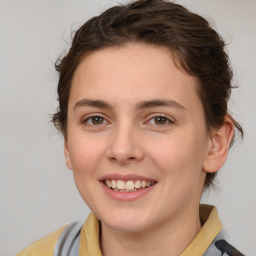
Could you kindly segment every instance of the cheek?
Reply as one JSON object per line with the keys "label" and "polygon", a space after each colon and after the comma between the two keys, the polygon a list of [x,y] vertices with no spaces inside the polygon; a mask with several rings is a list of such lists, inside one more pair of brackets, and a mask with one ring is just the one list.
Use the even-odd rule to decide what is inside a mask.
{"label": "cheek", "polygon": [[83,136],[73,136],[71,141],[70,142],[70,156],[73,168],[74,176],[78,176],[76,175],[82,176],[93,175],[99,164],[103,154],[104,154],[104,143],[100,140],[95,137]]}
{"label": "cheek", "polygon": [[186,133],[175,134],[175,136],[171,136],[162,140],[158,140],[157,147],[148,145],[150,148],[150,154],[155,164],[161,172],[165,177],[170,177],[175,182],[179,179],[185,180],[195,176],[196,173],[200,173],[202,168],[204,157],[205,159],[205,143],[200,137],[196,137],[195,134],[191,134],[188,130]]}
{"label": "cheek", "polygon": [[97,178],[97,171],[99,167],[102,157],[104,153],[104,144],[99,142],[97,138],[91,138],[80,134],[80,136],[73,136],[69,143],[70,143],[70,158],[72,163],[74,180],[77,188],[81,196],[85,202],[90,208],[94,208],[94,203],[93,201],[95,189],[97,186],[98,181]]}

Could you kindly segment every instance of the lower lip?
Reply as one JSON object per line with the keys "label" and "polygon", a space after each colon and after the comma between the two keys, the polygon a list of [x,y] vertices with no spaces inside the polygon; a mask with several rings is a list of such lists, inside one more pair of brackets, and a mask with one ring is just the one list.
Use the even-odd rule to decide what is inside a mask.
{"label": "lower lip", "polygon": [[148,193],[153,189],[154,189],[155,185],[155,184],[143,189],[140,189],[136,191],[130,192],[121,192],[115,191],[111,189],[104,184],[104,182],[101,182],[102,185],[104,190],[107,194],[109,196],[113,199],[120,201],[133,201],[138,199],[142,197]]}

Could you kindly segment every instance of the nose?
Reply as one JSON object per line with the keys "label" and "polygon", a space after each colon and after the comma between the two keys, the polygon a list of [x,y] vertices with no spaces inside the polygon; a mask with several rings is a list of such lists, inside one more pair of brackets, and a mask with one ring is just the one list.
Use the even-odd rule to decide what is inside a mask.
{"label": "nose", "polygon": [[108,159],[112,162],[114,162],[118,163],[122,165],[126,165],[130,163],[137,162],[141,161],[144,157],[144,152],[143,150],[141,141],[139,137],[138,131],[136,131],[136,127],[132,127],[132,125],[128,127],[127,125],[120,125],[119,127],[115,127],[111,135],[110,141],[108,146],[107,155]]}

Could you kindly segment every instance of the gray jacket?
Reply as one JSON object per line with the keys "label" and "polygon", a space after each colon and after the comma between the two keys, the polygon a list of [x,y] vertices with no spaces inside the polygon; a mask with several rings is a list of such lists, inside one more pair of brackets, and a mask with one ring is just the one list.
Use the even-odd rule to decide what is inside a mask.
{"label": "gray jacket", "polygon": [[[55,247],[54,254],[54,256],[79,256],[79,250],[80,232],[83,222],[79,222],[77,223],[72,223],[67,226],[63,231],[60,236],[58,241]],[[235,248],[231,245],[224,239],[223,232],[220,232],[210,245],[207,250],[202,256],[246,256],[240,252]]]}

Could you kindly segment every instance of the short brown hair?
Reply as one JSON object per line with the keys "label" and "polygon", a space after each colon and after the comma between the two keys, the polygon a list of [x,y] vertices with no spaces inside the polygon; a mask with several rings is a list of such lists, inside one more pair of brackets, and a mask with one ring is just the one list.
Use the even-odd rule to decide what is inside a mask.
{"label": "short brown hair", "polygon": [[[210,25],[203,17],[191,12],[182,6],[174,3],[161,0],[140,0],[128,4],[115,6],[107,10],[100,15],[92,18],[85,23],[75,34],[73,39],[71,48],[64,58],[58,59],[55,65],[56,69],[59,73],[58,92],[59,107],[57,111],[53,116],[52,120],[56,127],[66,136],[67,134],[67,114],[69,95],[73,76],[76,69],[84,56],[91,52],[108,47],[116,47],[132,42],[141,42],[153,45],[163,46],[171,50],[176,64],[179,68],[198,79],[198,94],[202,102],[204,110],[207,128],[213,127],[218,128],[223,124],[225,115],[228,114],[227,103],[230,96],[232,87],[231,82],[233,74],[229,63],[229,59],[225,51],[225,43],[221,37]],[[205,188],[212,184],[216,173],[207,173],[205,184]],[[234,125],[243,137],[243,128],[233,119]]]}

